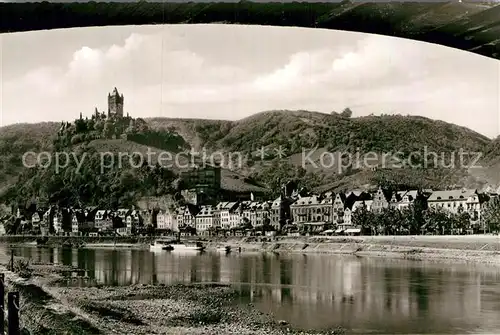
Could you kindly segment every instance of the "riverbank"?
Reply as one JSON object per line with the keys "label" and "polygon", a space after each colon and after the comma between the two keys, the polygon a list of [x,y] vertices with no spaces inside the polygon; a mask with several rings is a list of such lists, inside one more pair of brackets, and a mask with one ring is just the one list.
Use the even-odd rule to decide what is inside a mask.
{"label": "riverbank", "polygon": [[240,243],[228,244],[234,247],[241,247],[243,251],[262,251],[278,253],[314,253],[347,254],[360,256],[385,257],[419,260],[433,260],[437,261],[450,260],[455,261],[485,263],[495,265],[500,265],[500,237],[491,235],[467,235],[463,236],[370,236],[348,237],[306,237],[292,238],[286,237],[269,242],[257,242],[248,237]]}
{"label": "riverbank", "polygon": [[182,284],[172,285],[138,285],[122,287],[104,287],[100,286],[78,287],[70,287],[60,284],[65,282],[64,273],[78,270],[71,267],[47,264],[30,265],[31,275],[28,279],[6,270],[5,266],[0,266],[0,271],[6,274],[6,289],[20,291],[21,303],[20,316],[24,334],[112,334],[232,334],[280,335],[289,334],[345,334],[343,329],[326,330],[321,332],[292,329],[283,321],[275,320],[269,315],[260,312],[250,304],[244,305],[237,302],[239,297],[236,291],[226,285],[186,285]]}
{"label": "riverbank", "polygon": [[[252,252],[299,253],[323,253],[400,258],[418,260],[450,260],[466,262],[476,262],[500,265],[500,236],[494,235],[456,235],[454,236],[368,236],[346,237],[339,236],[325,237],[283,237],[265,238],[259,237],[205,238],[204,245],[210,250],[225,246],[231,246],[233,251]],[[82,248],[148,248],[154,237],[48,237],[45,246],[57,247],[64,246]],[[3,241],[12,244],[34,244],[33,238],[3,237]]]}

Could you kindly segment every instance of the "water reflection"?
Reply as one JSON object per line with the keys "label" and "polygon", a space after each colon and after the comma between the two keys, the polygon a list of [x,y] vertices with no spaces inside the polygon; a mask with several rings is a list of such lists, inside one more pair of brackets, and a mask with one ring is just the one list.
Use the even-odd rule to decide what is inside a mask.
{"label": "water reflection", "polygon": [[151,284],[169,284],[177,282],[211,282],[230,283],[241,292],[241,302],[252,302],[263,311],[273,313],[277,318],[287,320],[300,327],[317,329],[340,325],[361,333],[470,333],[474,332],[499,333],[500,323],[497,317],[500,306],[499,269],[486,266],[432,263],[372,258],[362,258],[328,255],[296,255],[246,254],[222,255],[218,254],[184,255],[165,253],[153,253],[141,250],[75,249],[23,247],[15,249],[16,254],[31,258],[34,262],[48,262],[76,266],[87,270],[87,275],[99,283],[110,285]]}

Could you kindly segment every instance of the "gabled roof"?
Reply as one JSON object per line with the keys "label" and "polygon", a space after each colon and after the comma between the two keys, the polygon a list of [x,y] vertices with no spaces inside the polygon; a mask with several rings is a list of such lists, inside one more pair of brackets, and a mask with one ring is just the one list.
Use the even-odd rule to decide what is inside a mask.
{"label": "gabled roof", "polygon": [[190,204],[188,204],[185,206],[184,215],[187,215],[196,216],[199,211],[199,208],[197,206]]}
{"label": "gabled roof", "polygon": [[222,202],[218,204],[217,203],[216,209],[223,211],[229,211],[234,210],[238,207],[239,203],[237,202]]}
{"label": "gabled roof", "polygon": [[282,197],[280,195],[279,197],[275,199],[272,203],[271,207],[273,208],[277,208],[281,206]]}
{"label": "gabled roof", "polygon": [[337,193],[335,197],[334,202],[339,199],[344,203],[346,202],[346,198],[347,198],[346,194],[342,192],[338,193]]}
{"label": "gabled roof", "polygon": [[293,205],[294,206],[299,206],[316,205],[320,204],[320,201],[318,196],[316,195],[311,195],[313,196],[303,197],[299,198]]}
{"label": "gabled roof", "polygon": [[405,192],[406,191],[400,191],[398,192],[394,192],[391,197],[390,201],[393,202],[400,202],[402,199]]}
{"label": "gabled roof", "polygon": [[403,194],[401,198],[408,197],[408,200],[411,201],[415,200],[418,196],[419,195],[419,191],[417,190],[409,190]]}
{"label": "gabled roof", "polygon": [[116,210],[115,214],[120,217],[124,217],[131,214],[132,210],[130,209],[125,208],[121,208],[121,209]]}
{"label": "gabled roof", "polygon": [[330,197],[326,197],[328,198],[324,198],[323,201],[322,199],[320,203],[325,205],[329,205],[333,204],[334,200],[334,199]]}
{"label": "gabled roof", "polygon": [[470,196],[476,193],[476,190],[472,189],[454,189],[456,190],[435,191],[432,193],[428,199],[428,201],[449,201],[464,200],[468,198]]}
{"label": "gabled roof", "polygon": [[214,213],[214,208],[212,206],[208,205],[209,206],[202,206],[200,210],[197,214],[196,216],[198,217],[203,216],[212,216]]}
{"label": "gabled roof", "polygon": [[109,212],[110,211],[104,210],[97,210],[95,216],[95,217],[102,216],[104,218],[106,218],[108,216]]}
{"label": "gabled roof", "polygon": [[335,198],[335,193],[332,191],[328,191],[324,193],[324,197],[327,198]]}
{"label": "gabled roof", "polygon": [[375,191],[374,196],[375,196],[380,193],[381,191],[383,195],[385,200],[389,202],[391,201],[392,196],[392,192],[391,192],[388,190],[380,187]]}

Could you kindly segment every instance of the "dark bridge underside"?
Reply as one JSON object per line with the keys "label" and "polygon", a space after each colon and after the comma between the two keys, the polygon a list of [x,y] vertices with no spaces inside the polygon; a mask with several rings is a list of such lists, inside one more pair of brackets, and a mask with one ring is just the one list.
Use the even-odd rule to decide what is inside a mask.
{"label": "dark bridge underside", "polygon": [[92,2],[84,3],[0,3],[0,32],[8,32],[88,26],[191,23],[225,23],[312,27],[380,34],[401,37],[435,43],[468,51],[497,59],[500,59],[500,5],[493,3],[457,2],[438,3],[434,2],[367,3],[346,1],[339,3],[256,3],[245,1],[234,3],[150,3],[145,2],[101,3]]}

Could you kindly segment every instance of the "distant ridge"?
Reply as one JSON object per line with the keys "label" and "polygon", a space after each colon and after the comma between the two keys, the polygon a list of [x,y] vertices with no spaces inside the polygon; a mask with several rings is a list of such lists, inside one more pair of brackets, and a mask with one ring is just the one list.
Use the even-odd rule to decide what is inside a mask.
{"label": "distant ridge", "polygon": [[[248,158],[241,167],[224,173],[224,185],[233,190],[249,190],[258,184],[273,190],[277,188],[277,181],[289,178],[296,179],[309,187],[323,189],[363,188],[382,182],[387,182],[438,189],[457,185],[472,188],[500,184],[500,174],[494,172],[500,165],[499,139],[492,140],[470,129],[445,122],[418,116],[384,115],[380,116],[349,117],[338,113],[327,114],[306,111],[265,111],[237,121],[174,118],[146,118],[146,123],[152,130],[175,132],[195,151],[205,149],[208,153],[218,151],[224,153],[239,152]],[[317,162],[323,152],[356,152],[365,153],[371,151],[381,153],[400,151],[405,152],[420,151],[424,148],[448,155],[461,149],[484,153],[481,162],[483,169],[470,171],[465,168],[445,169],[352,169],[339,173],[336,165],[329,168],[318,168],[303,165],[301,156],[304,149],[315,150],[312,159]],[[51,143],[61,124],[46,122],[39,124],[17,124],[0,128],[0,193],[13,183],[23,171],[19,164],[22,154],[27,151],[52,150]],[[145,151],[148,146],[121,139],[111,140],[101,139],[90,142],[88,146],[100,151]],[[266,148],[269,155],[263,161],[255,154],[261,148]],[[284,156],[279,158],[276,154],[278,148],[284,148]]]}

